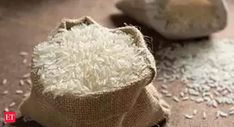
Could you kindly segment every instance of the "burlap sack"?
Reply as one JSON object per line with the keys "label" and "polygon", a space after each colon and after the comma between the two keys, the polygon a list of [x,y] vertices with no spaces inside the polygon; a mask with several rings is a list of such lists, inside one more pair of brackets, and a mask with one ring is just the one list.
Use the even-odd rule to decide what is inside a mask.
{"label": "burlap sack", "polygon": [[136,102],[133,107],[127,114],[123,122],[123,127],[153,127],[151,126],[156,125],[160,122],[165,119],[167,120],[169,116],[170,112],[170,108],[167,103],[163,100],[158,92],[155,88],[152,83],[151,84],[145,87],[142,91]]}
{"label": "burlap sack", "polygon": [[[155,77],[156,73],[155,61],[152,55],[148,50],[142,35],[135,27],[124,27],[118,29],[123,31],[129,33],[134,36],[136,44],[141,47],[145,47],[147,54],[147,59],[150,66],[145,70],[137,81],[131,81],[127,82],[125,86],[108,91],[97,92],[93,94],[78,96],[70,94],[66,94],[62,96],[57,96],[55,99],[53,93],[49,92],[47,93],[43,93],[44,87],[39,80],[39,75],[32,72],[31,77],[33,84],[30,96],[21,104],[20,109],[22,115],[30,117],[43,125],[47,127],[147,127],[152,125],[166,118],[167,120],[169,113],[168,105],[162,102],[164,101],[160,101],[157,91],[154,90],[152,85],[149,85]],[[64,20],[58,28],[53,32],[61,32],[65,29],[69,30],[73,26],[83,23],[88,24],[98,24],[89,17],[85,17],[77,20]],[[137,116],[133,115],[137,113]],[[33,69],[33,63],[32,66]]]}
{"label": "burlap sack", "polygon": [[223,0],[122,0],[115,5],[125,13],[140,22],[154,29],[161,34],[166,37],[172,39],[184,39],[198,37],[206,36],[218,31],[224,29],[227,23],[227,10],[225,4]]}

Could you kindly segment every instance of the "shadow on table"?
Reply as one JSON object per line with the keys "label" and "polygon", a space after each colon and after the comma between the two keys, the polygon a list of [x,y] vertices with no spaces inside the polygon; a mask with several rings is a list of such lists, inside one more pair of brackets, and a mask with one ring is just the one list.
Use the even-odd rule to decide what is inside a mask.
{"label": "shadow on table", "polygon": [[[26,122],[24,122],[23,117],[21,117],[17,119],[15,123],[7,126],[2,126],[5,127],[44,127],[38,123],[34,121]],[[154,127],[167,127],[166,122],[166,120],[164,120],[157,125],[153,126]]]}
{"label": "shadow on table", "polygon": [[16,122],[8,126],[11,127],[43,127],[43,126],[36,122],[35,121],[25,122],[23,117],[18,117],[20,118],[17,118]]}

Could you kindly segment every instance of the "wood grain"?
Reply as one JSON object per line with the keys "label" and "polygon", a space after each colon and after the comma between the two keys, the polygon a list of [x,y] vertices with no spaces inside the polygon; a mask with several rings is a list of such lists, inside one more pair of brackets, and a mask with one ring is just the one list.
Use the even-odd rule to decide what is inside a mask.
{"label": "wood grain", "polygon": [[[162,41],[170,42],[151,29],[141,25],[130,18],[124,15],[118,10],[115,7],[116,0],[10,0],[1,0],[0,3],[0,72],[0,80],[6,77],[9,81],[7,85],[1,86],[0,84],[0,93],[5,90],[9,90],[9,95],[0,95],[0,114],[6,106],[8,106],[13,100],[19,105],[23,97],[14,93],[16,89],[23,89],[25,93],[29,91],[30,87],[26,85],[22,87],[18,85],[19,79],[23,74],[27,73],[30,70],[22,64],[22,59],[19,55],[19,51],[26,51],[31,53],[34,45],[46,39],[46,37],[55,26],[60,22],[62,18],[77,18],[81,16],[89,15],[105,26],[113,28],[113,27],[124,26],[124,23],[130,24],[138,26],[147,38],[148,41],[153,41],[149,44],[154,52],[157,50],[157,42]],[[209,108],[205,105],[201,104],[198,105],[191,102],[180,103],[178,104],[167,98],[165,98],[172,106],[172,115],[170,121],[170,126],[173,127],[234,127],[234,116],[226,119],[218,119],[214,118],[215,109]],[[233,0],[228,0],[229,12],[229,23],[226,29],[218,33],[214,34],[211,38],[234,38],[234,4]],[[192,112],[193,108],[199,110],[197,117],[193,120],[185,120],[182,114]],[[172,91],[176,94],[181,89],[182,85],[178,82],[172,85]],[[200,111],[206,111],[209,117],[205,120],[202,120]],[[23,123],[15,125],[19,127],[32,126],[37,126],[39,125],[29,124],[21,124]],[[16,110],[17,106],[10,109],[12,110]],[[161,83],[155,83],[156,87]],[[27,58],[30,62],[30,57]],[[219,107],[222,109],[226,107]]]}

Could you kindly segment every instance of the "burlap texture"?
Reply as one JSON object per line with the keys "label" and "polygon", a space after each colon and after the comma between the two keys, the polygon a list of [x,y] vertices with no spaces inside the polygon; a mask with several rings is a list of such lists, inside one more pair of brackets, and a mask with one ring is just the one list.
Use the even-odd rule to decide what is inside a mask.
{"label": "burlap texture", "polygon": [[[84,95],[80,96],[81,95],[66,94],[62,96],[58,96],[55,98],[52,92],[43,93],[44,87],[41,83],[39,79],[40,76],[32,72],[31,77],[33,84],[30,96],[21,104],[20,109],[22,115],[30,117],[43,125],[47,127],[147,127],[152,125],[168,117],[169,111],[167,104],[162,103],[157,92],[152,85],[149,85],[155,77],[156,73],[155,61],[152,55],[148,50],[142,35],[135,27],[123,27],[118,29],[130,34],[134,36],[135,42],[139,47],[144,47],[147,53],[147,59],[150,66],[145,70],[137,81],[129,81],[125,86],[108,91],[102,91],[91,94]],[[98,24],[89,17],[85,17],[77,20],[64,20],[59,26],[54,33],[61,32],[65,29],[69,30],[73,26],[83,23],[88,24]],[[134,115],[137,113],[139,115]],[[53,36],[54,34],[50,35]],[[33,63],[32,66],[33,69]]]}
{"label": "burlap texture", "polygon": [[165,119],[167,120],[169,116],[170,112],[170,108],[167,103],[163,100],[158,92],[153,85],[153,83],[151,83],[151,84],[145,87],[142,91],[136,102],[133,107],[127,114],[123,123],[123,127],[151,127],[154,125],[156,125],[161,121]]}

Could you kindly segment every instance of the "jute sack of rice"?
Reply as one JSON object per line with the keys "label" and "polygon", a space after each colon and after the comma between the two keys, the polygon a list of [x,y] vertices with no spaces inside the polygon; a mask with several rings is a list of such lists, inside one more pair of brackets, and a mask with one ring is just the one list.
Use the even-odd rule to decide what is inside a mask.
{"label": "jute sack of rice", "polygon": [[34,48],[33,55],[33,59],[31,77],[33,84],[30,96],[21,104],[20,109],[22,115],[30,117],[47,127],[146,127],[156,124],[160,121],[168,118],[169,112],[169,107],[164,101],[160,99],[159,94],[153,88],[152,84],[150,85],[156,74],[156,70],[154,58],[147,48],[142,35],[135,27],[128,26],[115,29],[108,29],[98,24],[89,17],[85,17],[77,20],[64,20],[61,24],[46,41],[39,44]]}
{"label": "jute sack of rice", "polygon": [[198,37],[206,36],[218,31],[224,29],[227,23],[227,11],[223,0],[122,0],[117,3],[117,7],[125,13],[130,16],[142,23],[143,23],[154,29],[164,36],[171,39],[184,39]]}

